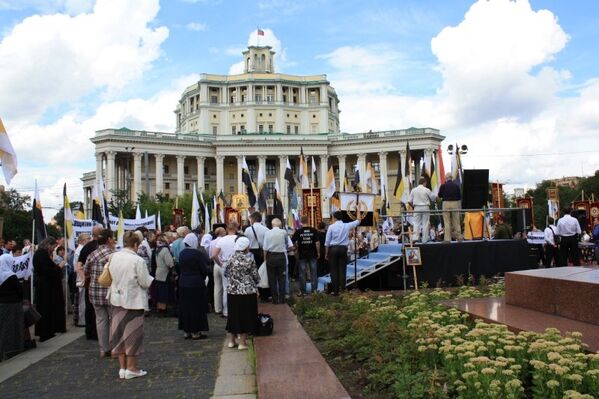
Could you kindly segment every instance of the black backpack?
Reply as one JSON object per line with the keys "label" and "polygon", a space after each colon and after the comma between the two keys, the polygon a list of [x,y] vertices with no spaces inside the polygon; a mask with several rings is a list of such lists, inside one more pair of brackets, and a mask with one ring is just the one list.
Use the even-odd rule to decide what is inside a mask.
{"label": "black backpack", "polygon": [[272,335],[274,327],[274,322],[271,316],[268,314],[259,313],[258,316],[257,330],[256,335],[259,336],[267,336]]}

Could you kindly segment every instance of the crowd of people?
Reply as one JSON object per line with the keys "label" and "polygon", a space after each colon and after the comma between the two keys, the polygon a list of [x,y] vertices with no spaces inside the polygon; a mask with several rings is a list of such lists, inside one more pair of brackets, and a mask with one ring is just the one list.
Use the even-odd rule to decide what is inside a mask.
{"label": "crowd of people", "polygon": [[[12,241],[2,242],[0,285],[0,317],[3,321],[0,331],[0,358],[7,358],[23,350],[26,342],[30,341],[23,304],[25,298],[33,298],[33,308],[40,314],[35,323],[35,335],[43,342],[67,330],[68,313],[72,313],[73,326],[85,328],[86,339],[98,341],[99,358],[119,358],[119,378],[128,379],[144,376],[147,372],[137,367],[137,358],[143,351],[144,317],[177,317],[182,339],[201,340],[208,337],[210,311],[226,318],[227,344],[230,348],[247,349],[247,337],[256,333],[258,318],[258,300],[284,304],[293,290],[297,296],[310,295],[318,287],[318,277],[330,272],[332,277],[331,292],[336,295],[345,288],[345,267],[354,254],[363,255],[378,245],[378,233],[354,230],[359,222],[343,223],[341,212],[336,212],[331,226],[322,223],[316,228],[309,226],[306,216],[301,219],[302,227],[296,230],[283,226],[281,219],[272,219],[267,227],[259,212],[254,212],[245,227],[232,220],[226,225],[215,225],[212,231],[169,226],[165,232],[148,230],[144,228],[126,232],[123,240],[124,248],[117,250],[114,232],[99,225],[94,226],[90,234],[78,234],[75,250],[65,250],[64,240],[49,237],[40,242],[33,253],[33,293],[29,293],[29,281],[19,281],[12,269],[15,257],[21,255],[23,247]],[[268,285],[261,284],[258,271],[261,266],[266,269]],[[110,285],[102,282],[106,268],[111,277]],[[22,244],[30,251],[32,245],[27,241]]]}

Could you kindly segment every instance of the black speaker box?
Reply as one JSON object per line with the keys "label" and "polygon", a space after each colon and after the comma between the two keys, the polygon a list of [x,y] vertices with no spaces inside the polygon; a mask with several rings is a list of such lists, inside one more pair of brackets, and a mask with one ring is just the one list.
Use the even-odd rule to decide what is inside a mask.
{"label": "black speaker box", "polygon": [[463,190],[462,209],[480,209],[487,205],[489,198],[489,169],[471,170],[465,169],[467,170],[463,170]]}
{"label": "black speaker box", "polygon": [[532,217],[532,210],[528,208],[524,208],[524,213],[522,212],[522,208],[515,210],[511,212],[511,217],[512,231],[514,235],[518,232],[522,232],[526,229],[528,231],[532,230],[532,226],[533,222]]}

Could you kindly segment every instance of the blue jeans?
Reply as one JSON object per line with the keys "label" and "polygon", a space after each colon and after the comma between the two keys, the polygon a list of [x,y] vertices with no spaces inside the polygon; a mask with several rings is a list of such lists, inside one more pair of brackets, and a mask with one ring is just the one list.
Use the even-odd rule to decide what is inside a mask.
{"label": "blue jeans", "polygon": [[305,294],[306,292],[306,273],[307,271],[306,266],[309,266],[310,270],[311,284],[311,292],[316,292],[318,284],[317,265],[317,259],[313,258],[314,259],[298,259],[299,286],[301,292]]}

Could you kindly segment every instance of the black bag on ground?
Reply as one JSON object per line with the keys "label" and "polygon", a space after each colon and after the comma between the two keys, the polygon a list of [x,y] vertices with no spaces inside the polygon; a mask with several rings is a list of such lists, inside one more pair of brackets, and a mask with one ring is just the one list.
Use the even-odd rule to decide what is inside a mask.
{"label": "black bag on ground", "polygon": [[41,319],[41,315],[33,306],[29,301],[23,301],[22,307],[24,314],[24,320],[25,328],[29,328],[35,324]]}
{"label": "black bag on ground", "polygon": [[258,316],[257,329],[256,336],[267,336],[272,335],[274,326],[274,322],[271,316],[268,314],[259,313]]}

